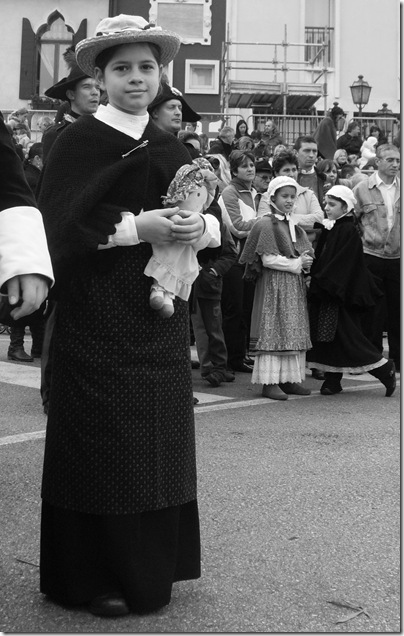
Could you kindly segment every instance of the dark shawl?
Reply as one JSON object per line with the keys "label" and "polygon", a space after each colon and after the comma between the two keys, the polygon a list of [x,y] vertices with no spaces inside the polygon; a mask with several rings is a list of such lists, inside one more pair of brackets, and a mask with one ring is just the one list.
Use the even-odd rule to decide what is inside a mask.
{"label": "dark shawl", "polygon": [[279,255],[294,259],[306,251],[313,255],[313,249],[305,231],[300,226],[295,226],[296,236],[296,243],[292,242],[287,221],[277,219],[274,215],[263,215],[255,224],[248,235],[242,255],[239,262],[246,265],[245,276],[248,279],[255,279],[262,271],[262,263],[261,259],[262,255]]}
{"label": "dark shawl", "polygon": [[381,295],[365,262],[361,240],[351,215],[338,219],[331,230],[323,229],[317,245],[315,259],[310,272],[311,276],[309,295],[311,301],[331,300],[337,303],[348,307],[367,308],[375,305],[375,296]]}

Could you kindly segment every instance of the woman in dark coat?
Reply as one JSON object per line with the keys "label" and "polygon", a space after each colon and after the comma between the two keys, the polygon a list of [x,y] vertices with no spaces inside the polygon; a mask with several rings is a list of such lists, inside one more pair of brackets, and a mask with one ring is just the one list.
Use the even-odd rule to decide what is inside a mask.
{"label": "woman in dark coat", "polygon": [[24,170],[25,176],[33,194],[35,195],[36,190],[38,182],[40,177],[43,164],[43,147],[42,143],[34,143],[30,148],[27,156],[24,162]]}
{"label": "woman in dark coat", "polygon": [[379,379],[386,388],[386,397],[392,396],[396,384],[394,362],[381,356],[379,352],[364,335],[361,328],[362,313],[375,305],[375,297],[380,294],[365,263],[361,239],[355,226],[352,211],[354,207],[355,198],[351,190],[344,186],[338,185],[332,187],[326,194],[326,211],[328,218],[323,224],[322,232],[317,244],[314,262],[311,269],[311,277],[309,293],[309,305],[311,336],[313,347],[307,354],[307,360],[315,367],[325,372],[325,380],[321,388],[322,395],[332,395],[342,391],[341,381],[343,373],[362,373],[367,372]]}
{"label": "woman in dark coat", "polygon": [[181,42],[175,34],[149,26],[142,17],[122,15],[100,21],[94,37],[79,42],[76,51],[78,63],[89,76],[94,75],[109,97],[109,105],[100,107],[95,115],[84,115],[56,139],[42,175],[38,202],[44,218],[57,281],[58,299],[54,341],[54,356],[43,474],[40,576],[41,591],[57,602],[70,605],[87,604],[91,613],[107,616],[152,612],[170,602],[172,582],[200,577],[199,523],[196,496],[195,444],[189,338],[188,303],[176,298],[174,314],[169,320],[162,320],[149,306],[150,280],[143,272],[152,252],[151,243],[181,239],[191,245],[204,233],[205,223],[200,215],[184,213],[177,225],[168,219],[179,208],[163,209],[161,199],[179,167],[190,162],[189,154],[176,137],[161,130],[148,118],[147,107],[157,92],[162,69],[177,53]]}

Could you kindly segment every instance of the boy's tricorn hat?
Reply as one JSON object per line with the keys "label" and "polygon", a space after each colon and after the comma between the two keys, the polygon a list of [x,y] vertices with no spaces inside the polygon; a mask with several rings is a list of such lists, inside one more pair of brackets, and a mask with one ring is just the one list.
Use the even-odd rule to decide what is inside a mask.
{"label": "boy's tricorn hat", "polygon": [[45,91],[45,95],[51,98],[65,101],[67,98],[66,94],[67,90],[73,90],[78,82],[83,79],[91,76],[83,72],[83,70],[77,65],[74,46],[70,46],[63,55],[63,56],[67,65],[70,70],[69,74]]}
{"label": "boy's tricorn hat", "polygon": [[187,103],[178,89],[171,87],[166,82],[162,81],[158,94],[148,107],[148,112],[151,113],[155,108],[168,101],[175,99],[181,102],[182,106],[182,122],[198,122],[202,117],[192,109]]}

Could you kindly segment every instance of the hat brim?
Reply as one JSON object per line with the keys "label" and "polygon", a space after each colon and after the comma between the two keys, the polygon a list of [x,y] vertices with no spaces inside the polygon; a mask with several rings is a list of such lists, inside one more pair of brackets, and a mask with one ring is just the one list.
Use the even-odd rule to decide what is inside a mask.
{"label": "hat brim", "polygon": [[87,74],[92,77],[94,76],[95,62],[98,55],[105,49],[126,44],[143,43],[152,43],[159,47],[161,54],[161,64],[165,66],[174,59],[180,48],[181,42],[180,37],[175,33],[163,30],[144,29],[146,30],[135,29],[133,30],[127,30],[109,35],[103,35],[97,36],[80,41],[76,46],[75,50],[77,62],[81,69]]}
{"label": "hat brim", "polygon": [[201,116],[192,109],[181,95],[172,94],[171,96],[163,95],[160,99],[158,98],[153,101],[148,108],[149,113],[150,113],[160,106],[168,101],[174,100],[178,100],[182,106],[182,121],[183,123],[187,122],[192,123],[201,120]]}
{"label": "hat brim", "polygon": [[64,78],[48,89],[43,93],[48,97],[55,99],[63,100],[63,101],[67,100],[66,92],[69,90],[73,90],[78,82],[88,77],[88,74],[83,73],[83,74],[76,77],[72,79]]}

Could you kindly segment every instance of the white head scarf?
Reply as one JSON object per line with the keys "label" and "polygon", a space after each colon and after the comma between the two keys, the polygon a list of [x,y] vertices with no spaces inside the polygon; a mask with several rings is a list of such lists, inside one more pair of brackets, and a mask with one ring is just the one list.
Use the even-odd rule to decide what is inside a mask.
{"label": "white head scarf", "polygon": [[327,190],[326,196],[331,196],[343,200],[347,204],[348,208],[348,212],[352,211],[356,202],[356,199],[351,189],[345,186],[341,185],[336,185]]}

